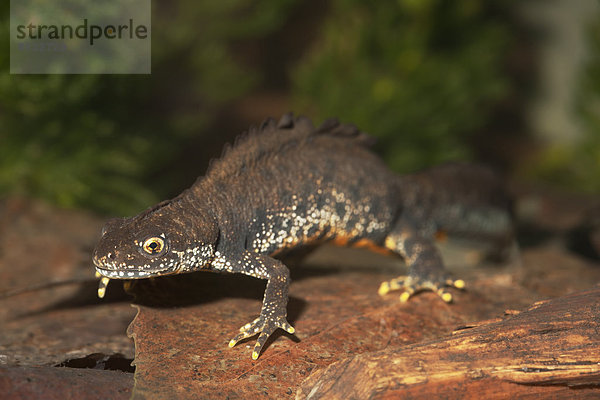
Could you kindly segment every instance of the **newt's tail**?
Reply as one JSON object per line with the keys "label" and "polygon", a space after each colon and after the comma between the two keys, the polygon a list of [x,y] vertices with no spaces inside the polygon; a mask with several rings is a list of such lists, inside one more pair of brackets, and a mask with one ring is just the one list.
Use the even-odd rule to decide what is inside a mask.
{"label": "newt's tail", "polygon": [[411,189],[405,191],[404,203],[408,209],[418,210],[423,214],[418,217],[427,223],[429,233],[442,232],[464,238],[491,241],[499,250],[512,244],[514,239],[514,230],[510,199],[505,189],[503,180],[490,169],[478,165],[463,163],[446,163],[402,178],[402,185]]}

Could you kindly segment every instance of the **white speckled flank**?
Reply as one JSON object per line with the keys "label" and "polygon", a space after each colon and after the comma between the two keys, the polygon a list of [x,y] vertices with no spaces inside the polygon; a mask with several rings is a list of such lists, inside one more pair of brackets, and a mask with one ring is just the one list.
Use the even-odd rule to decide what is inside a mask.
{"label": "white speckled flank", "polygon": [[[329,239],[339,235],[351,239],[387,229],[389,225],[388,222],[392,216],[386,213],[380,217],[371,212],[370,198],[365,198],[353,203],[344,193],[332,188],[329,194],[323,194],[320,188],[316,194],[311,194],[304,200],[294,195],[292,199],[295,203],[281,210],[267,213],[265,220],[261,222],[251,244],[254,252],[261,253],[271,253],[281,249],[290,248],[300,244],[307,244],[318,238]],[[253,224],[258,223],[255,218]],[[300,204],[306,205],[300,208]]]}

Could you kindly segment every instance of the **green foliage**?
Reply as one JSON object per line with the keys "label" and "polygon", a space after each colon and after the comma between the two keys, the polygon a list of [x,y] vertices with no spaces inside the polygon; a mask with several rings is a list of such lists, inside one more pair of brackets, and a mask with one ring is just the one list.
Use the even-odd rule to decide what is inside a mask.
{"label": "green foliage", "polygon": [[[262,71],[247,68],[238,53],[249,43],[256,43],[276,33],[285,41],[285,24],[292,20],[292,8],[300,4],[297,0],[226,0],[220,1],[154,0],[152,15],[152,75],[0,75],[0,195],[15,193],[43,198],[63,206],[83,206],[110,213],[129,214],[158,200],[174,189],[165,183],[163,170],[181,151],[192,135],[204,135],[220,110],[233,99],[241,97],[263,81]],[[483,126],[493,105],[511,89],[502,71],[511,37],[508,9],[513,2],[430,0],[369,1],[365,0],[332,0],[314,48],[306,55],[293,54],[300,61],[292,76],[292,95],[300,110],[316,119],[336,115],[382,138],[383,151],[393,166],[404,171],[448,159],[469,157],[468,137]],[[8,55],[8,6],[7,1],[0,12],[0,54]],[[0,57],[0,71],[8,71],[9,59]]]}
{"label": "green foliage", "polygon": [[351,121],[379,138],[386,148],[381,148],[390,163],[398,170],[410,170],[446,160],[469,158],[468,137],[486,122],[493,105],[506,95],[509,83],[502,70],[511,38],[507,9],[512,2],[424,0],[373,1],[365,0],[333,0],[331,13],[325,23],[321,39],[310,56],[294,73],[294,91],[299,108],[310,115],[324,117],[335,115],[346,121]]}
{"label": "green foliage", "polygon": [[278,27],[291,4],[290,0],[236,0],[200,2],[193,0],[153,2],[152,50],[153,54],[152,75],[9,75],[8,40],[9,11],[7,2],[0,12],[1,37],[0,82],[0,194],[16,193],[43,198],[63,206],[85,206],[106,212],[128,214],[164,197],[165,187],[154,184],[156,175],[176,153],[188,136],[204,132],[219,106],[245,93],[260,80],[259,72],[246,70],[235,58],[230,44],[235,40],[258,38]]}
{"label": "green foliage", "polygon": [[571,145],[561,145],[553,146],[545,151],[531,172],[533,176],[568,188],[600,193],[600,18],[596,18],[589,28],[587,36],[588,44],[588,56],[583,68],[580,81],[576,91],[576,100],[575,111],[581,124],[583,135],[579,141]]}

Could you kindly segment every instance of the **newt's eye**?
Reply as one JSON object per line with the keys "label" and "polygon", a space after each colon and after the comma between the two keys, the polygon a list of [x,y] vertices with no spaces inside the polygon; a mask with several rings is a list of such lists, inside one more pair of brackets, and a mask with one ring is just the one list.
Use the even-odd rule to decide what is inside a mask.
{"label": "newt's eye", "polygon": [[165,247],[165,240],[161,237],[152,237],[145,240],[142,246],[142,248],[147,254],[151,255],[155,255],[161,253]]}

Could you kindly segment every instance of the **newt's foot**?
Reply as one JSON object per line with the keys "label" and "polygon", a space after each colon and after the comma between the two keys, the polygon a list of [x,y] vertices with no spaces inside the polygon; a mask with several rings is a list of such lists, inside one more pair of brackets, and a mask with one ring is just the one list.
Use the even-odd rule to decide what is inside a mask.
{"label": "newt's foot", "polygon": [[429,280],[411,276],[403,276],[381,283],[378,293],[383,296],[390,292],[390,291],[403,289],[404,291],[400,296],[400,302],[406,302],[413,295],[418,292],[426,290],[430,290],[435,292],[440,296],[442,300],[448,303],[452,302],[453,299],[452,294],[446,291],[446,287],[454,287],[460,289],[465,289],[465,283],[462,279],[454,280],[449,278],[444,281],[437,282],[433,282]]}
{"label": "newt's foot", "polygon": [[240,333],[233,338],[229,343],[229,347],[233,347],[240,341],[260,333],[254,348],[252,355],[252,360],[257,360],[266,341],[273,332],[279,328],[283,329],[288,333],[293,334],[295,330],[287,321],[285,316],[268,318],[261,315],[256,319],[240,328]]}

